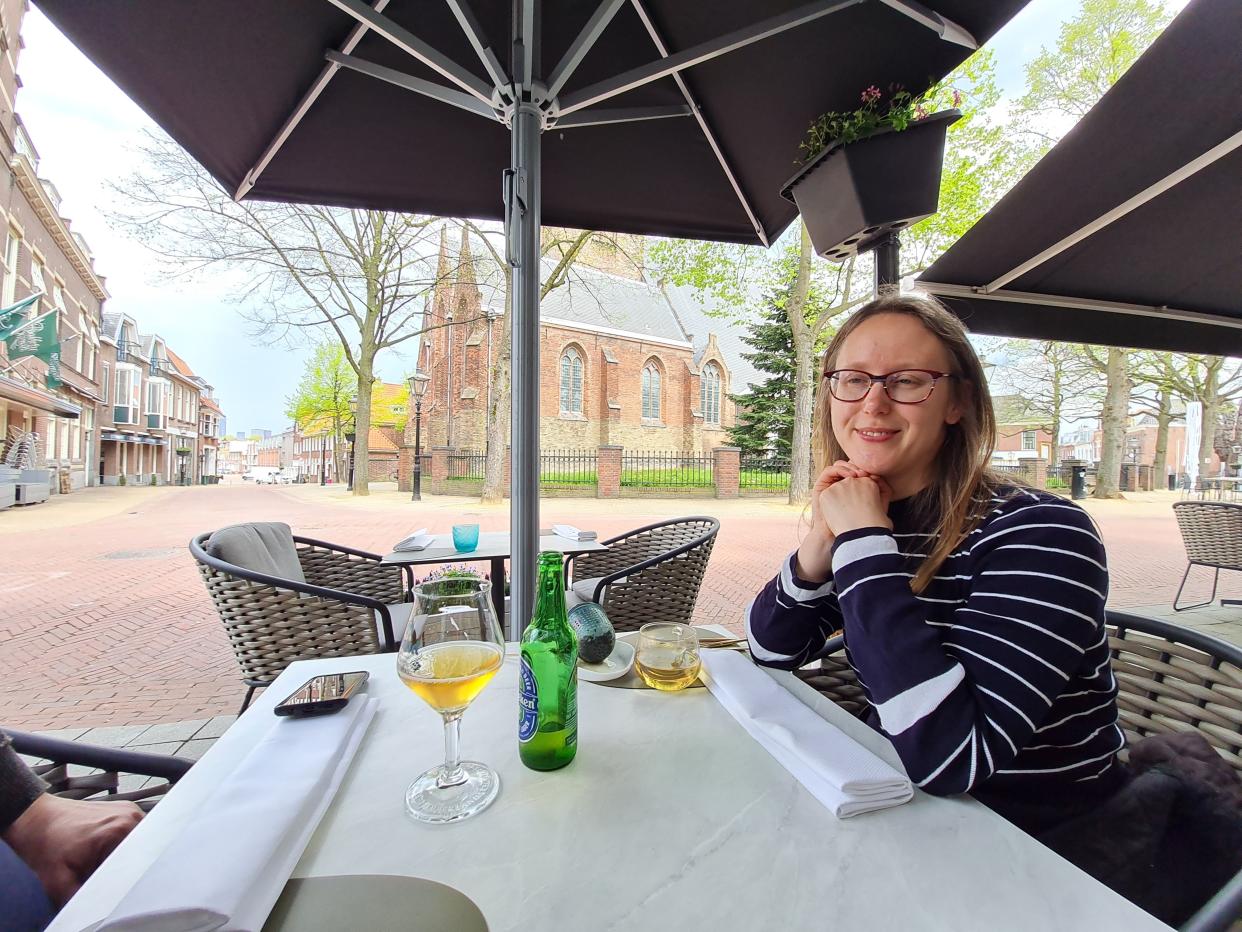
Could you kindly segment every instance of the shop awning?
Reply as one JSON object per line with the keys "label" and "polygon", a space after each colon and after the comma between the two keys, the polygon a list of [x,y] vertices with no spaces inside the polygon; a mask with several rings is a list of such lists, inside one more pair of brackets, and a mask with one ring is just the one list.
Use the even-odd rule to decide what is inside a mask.
{"label": "shop awning", "polygon": [[81,408],[62,399],[46,391],[39,389],[7,376],[0,375],[0,398],[17,404],[31,407],[41,411],[63,417],[78,418],[81,414]]}

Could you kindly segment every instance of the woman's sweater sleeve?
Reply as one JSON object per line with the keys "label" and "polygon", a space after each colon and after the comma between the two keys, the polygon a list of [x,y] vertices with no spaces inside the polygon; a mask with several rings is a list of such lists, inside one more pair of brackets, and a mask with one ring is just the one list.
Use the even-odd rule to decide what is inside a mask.
{"label": "woman's sweater sleeve", "polygon": [[1108,583],[1104,547],[1086,512],[1071,504],[1020,501],[1000,506],[1000,513],[959,545],[969,559],[955,562],[962,571],[966,598],[958,600],[950,621],[933,622],[927,618],[926,601],[909,590],[909,573],[892,534],[885,528],[860,529],[838,536],[833,549],[833,571],[851,659],[875,704],[882,730],[892,740],[912,781],[937,796],[965,793],[1011,763],[1044,720],[1051,704],[1083,663],[1086,651],[1104,638],[1103,615]]}
{"label": "woman's sweater sleeve", "polygon": [[832,578],[823,583],[809,582],[796,576],[796,550],[783,563],[780,571],[751,602],[746,611],[746,632],[752,657],[758,664],[785,669],[795,669],[818,657],[832,634],[841,628],[842,616],[834,595]]}

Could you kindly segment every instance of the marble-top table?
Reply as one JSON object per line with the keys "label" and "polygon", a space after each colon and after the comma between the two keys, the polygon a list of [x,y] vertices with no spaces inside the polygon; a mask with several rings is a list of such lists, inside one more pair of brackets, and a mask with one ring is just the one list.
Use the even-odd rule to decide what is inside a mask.
{"label": "marble-top table", "polygon": [[[442,827],[417,824],[403,814],[404,787],[419,773],[443,759],[440,718],[398,682],[393,654],[297,662],[289,667],[139,826],[63,910],[51,930],[79,930],[106,915],[270,724],[273,705],[314,674],[367,668],[380,708],[344,782],[294,872],[295,878],[351,874],[389,874],[438,880],[464,893],[482,910],[491,932],[581,932],[610,929],[804,930],[1077,930],[1142,932],[1166,927],[969,798],[941,799],[918,792],[907,805],[839,822],[736,724],[705,688],[669,694],[580,682],[578,759],[560,772],[540,773],[524,768],[517,752],[517,649],[511,644],[502,671],[467,712],[462,723],[462,757],[486,761],[501,774],[501,794],[491,808],[467,822]],[[766,671],[814,710],[896,765],[898,760],[888,742],[786,672]]]}

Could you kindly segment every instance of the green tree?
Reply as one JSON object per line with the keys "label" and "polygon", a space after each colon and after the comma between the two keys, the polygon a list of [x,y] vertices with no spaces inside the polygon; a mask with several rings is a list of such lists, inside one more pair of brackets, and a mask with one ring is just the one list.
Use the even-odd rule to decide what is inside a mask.
{"label": "green tree", "polygon": [[788,299],[787,295],[768,295],[765,310],[748,326],[748,333],[743,339],[753,350],[742,357],[768,376],[762,382],[749,384],[745,393],[730,395],[737,407],[737,423],[729,430],[730,442],[741,448],[744,454],[758,454],[773,448],[780,458],[790,458],[793,433],[795,400],[794,385],[794,342],[785,307]]}
{"label": "green tree", "polygon": [[[1032,144],[1032,155],[1042,155],[1098,101],[1161,32],[1171,18],[1168,10],[1157,0],[1084,0],[1077,16],[1062,25],[1055,45],[1043,49],[1026,67],[1026,91],[1015,107],[1015,124]],[[1102,353],[1094,350],[1084,357],[1107,377],[1101,410],[1102,449],[1095,498],[1119,497],[1121,463],[1123,458],[1131,388],[1130,349],[1110,347]]]}
{"label": "green tree", "polygon": [[343,437],[352,421],[350,400],[357,392],[357,376],[346,358],[344,350],[337,342],[324,342],[317,345],[305,368],[301,379],[294,393],[287,398],[285,413],[306,436],[332,438],[331,447],[333,451],[335,473],[338,477],[346,474],[348,467],[343,461],[344,456]]}

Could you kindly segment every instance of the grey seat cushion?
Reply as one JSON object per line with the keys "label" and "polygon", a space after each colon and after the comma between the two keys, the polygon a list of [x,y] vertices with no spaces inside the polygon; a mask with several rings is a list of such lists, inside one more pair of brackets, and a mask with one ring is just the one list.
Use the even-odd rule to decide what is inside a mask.
{"label": "grey seat cushion", "polygon": [[570,591],[582,602],[593,601],[596,588],[598,584],[603,577],[596,577],[579,580],[575,580],[570,587]]}
{"label": "grey seat cushion", "polygon": [[210,556],[250,571],[303,584],[306,580],[298,558],[290,526],[279,522],[264,522],[229,526],[214,532],[208,540],[205,549]]}

